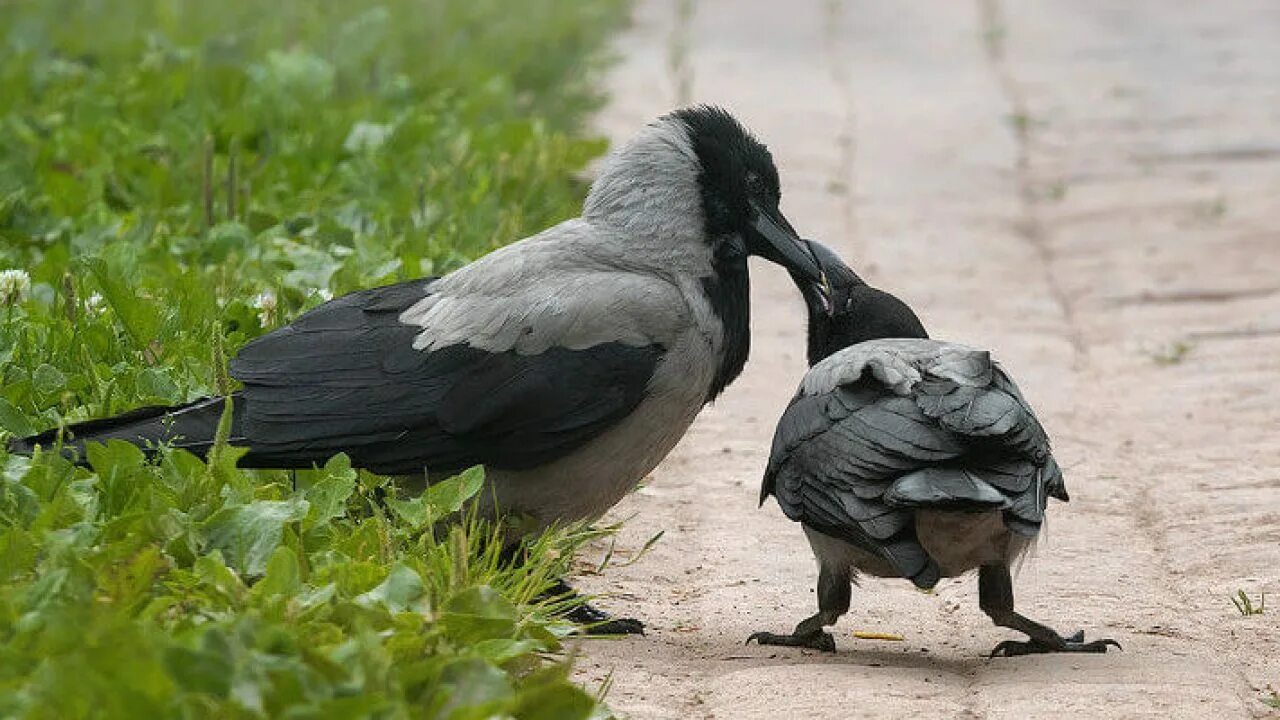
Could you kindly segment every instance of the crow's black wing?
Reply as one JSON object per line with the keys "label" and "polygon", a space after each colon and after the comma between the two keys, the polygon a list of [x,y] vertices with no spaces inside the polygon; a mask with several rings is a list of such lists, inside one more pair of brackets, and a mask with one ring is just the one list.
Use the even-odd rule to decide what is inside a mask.
{"label": "crow's black wing", "polygon": [[550,462],[574,450],[631,412],[645,396],[647,385],[664,350],[658,345],[636,346],[608,342],[578,350],[554,347],[536,355],[488,351],[462,344],[426,351],[412,348],[421,328],[399,322],[400,314],[426,296],[429,279],[363,291],[336,299],[300,316],[296,322],[249,343],[232,363],[231,374],[244,383],[243,410],[235,423],[235,443],[250,447],[241,464],[259,467],[307,467],[345,451],[357,466],[388,474],[416,474],[425,470],[444,473],[478,463],[501,469],[523,469]]}

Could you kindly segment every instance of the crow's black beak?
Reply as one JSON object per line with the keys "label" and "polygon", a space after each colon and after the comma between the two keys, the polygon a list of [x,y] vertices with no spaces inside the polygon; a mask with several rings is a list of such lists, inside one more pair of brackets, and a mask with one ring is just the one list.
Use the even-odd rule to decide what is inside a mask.
{"label": "crow's black beak", "polygon": [[755,242],[750,243],[752,253],[783,266],[795,276],[813,282],[829,286],[821,268],[808,243],[801,239],[785,217],[776,209],[769,210],[752,203],[753,216],[751,227]]}

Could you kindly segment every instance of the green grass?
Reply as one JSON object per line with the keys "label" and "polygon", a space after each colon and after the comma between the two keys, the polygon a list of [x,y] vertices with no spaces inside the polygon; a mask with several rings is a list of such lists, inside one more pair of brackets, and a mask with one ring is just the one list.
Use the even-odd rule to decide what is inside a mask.
{"label": "green grass", "polygon": [[[623,1],[386,0],[382,1],[12,0],[0,4],[0,272],[0,317],[0,438],[156,403],[177,403],[226,389],[225,358],[243,343],[329,297],[362,287],[441,272],[577,212],[584,188],[576,175],[604,144],[582,136],[582,121],[600,100],[591,83],[603,38],[623,17]],[[587,717],[595,699],[568,681],[558,638],[565,631],[534,598],[567,564],[588,533],[570,528],[534,540],[527,567],[499,568],[489,526],[473,521],[438,539],[428,528],[479,480],[472,472],[425,498],[375,502],[387,490],[384,479],[352,470],[341,455],[322,469],[294,474],[238,471],[233,450],[223,448],[207,464],[176,450],[149,461],[127,445],[93,449],[90,468],[74,468],[52,453],[30,459],[0,454],[0,717]]]}
{"label": "green grass", "polygon": [[1261,593],[1259,602],[1255,605],[1252,599],[1243,589],[1239,589],[1235,595],[1229,598],[1241,616],[1246,617],[1256,615],[1260,615],[1265,613],[1265,592]]}

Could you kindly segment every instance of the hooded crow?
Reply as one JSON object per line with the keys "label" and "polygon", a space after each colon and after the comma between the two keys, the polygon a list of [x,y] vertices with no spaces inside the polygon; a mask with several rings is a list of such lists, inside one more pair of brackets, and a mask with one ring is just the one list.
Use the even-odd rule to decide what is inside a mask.
{"label": "hooded crow", "polygon": [[[64,428],[68,448],[80,450],[86,442],[119,439],[147,448],[164,443],[203,455],[209,449],[226,399],[234,404],[230,443],[248,450],[238,463],[248,468],[310,468],[343,451],[357,468],[420,480],[484,464],[488,483],[479,500],[483,510],[519,513],[531,520],[526,529],[595,518],[615,504],[669,453],[701,409],[739,375],[749,355],[748,255],[765,257],[810,282],[820,281],[820,267],[780,211],[779,177],[769,151],[724,109],[698,105],[662,116],[605,159],[579,216],[507,246],[447,275],[356,292],[328,302],[246,345],[230,364],[230,374],[244,385],[239,392],[178,407],[152,407]],[[59,430],[12,442],[11,450],[22,454],[56,442]]]}
{"label": "hooded crow", "polygon": [[991,656],[1052,652],[1104,652],[1115,640],[1084,641],[1083,632],[1067,637],[1015,612],[1010,567],[1037,537],[1049,497],[1068,500],[1063,476],[1050,451],[1049,438],[1012,380],[986,351],[930,339],[916,314],[900,299],[866,284],[826,247],[810,243],[831,284],[825,287],[797,278],[809,310],[808,354],[811,368],[779,422],[763,482],[761,504],[772,494],[788,518],[801,523],[819,564],[818,613],[800,622],[789,636],[757,631],[747,642],[835,651],[834,638],[822,630],[848,611],[856,573],[909,579],[920,589],[932,588],[941,577],[954,577],[978,569],[981,608],[997,625],[1026,633],[1029,641],[1001,641]]}

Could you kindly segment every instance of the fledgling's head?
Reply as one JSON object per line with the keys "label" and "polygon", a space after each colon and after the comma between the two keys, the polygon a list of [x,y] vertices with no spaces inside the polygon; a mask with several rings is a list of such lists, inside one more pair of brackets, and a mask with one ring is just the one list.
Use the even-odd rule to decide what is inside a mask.
{"label": "fledgling's head", "polygon": [[814,282],[793,274],[793,278],[805,299],[808,312],[808,359],[811,366],[845,347],[871,340],[893,338],[927,338],[928,334],[914,311],[896,296],[868,285],[831,250],[811,239],[808,243],[828,283]]}
{"label": "fledgling's head", "polygon": [[606,159],[588,195],[582,216],[614,224],[638,239],[667,243],[695,242],[709,245],[719,260],[745,262],[746,255],[756,255],[786,267],[792,274],[818,281],[820,269],[806,245],[779,210],[781,196],[778,173],[769,150],[723,108],[702,105],[679,109],[656,120]]}

